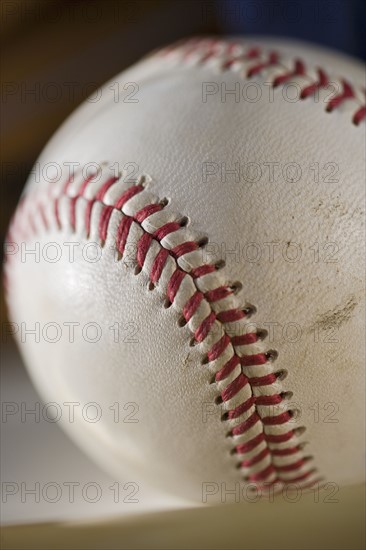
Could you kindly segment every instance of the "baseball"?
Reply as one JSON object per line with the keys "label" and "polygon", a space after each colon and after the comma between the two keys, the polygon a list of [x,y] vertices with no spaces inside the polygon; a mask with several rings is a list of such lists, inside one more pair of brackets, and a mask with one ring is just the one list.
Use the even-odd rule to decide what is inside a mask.
{"label": "baseball", "polygon": [[156,52],[114,78],[84,102],[53,137],[36,162],[10,226],[5,249],[7,299],[11,322],[8,329],[14,334],[31,377],[47,407],[52,407],[62,426],[84,451],[118,480],[137,480],[193,502],[223,501],[220,492],[238,486],[260,492],[292,488],[308,490],[316,486],[337,487],[364,481],[365,385],[364,350],[365,303],[364,290],[365,74],[359,62],[312,46],[270,39],[200,38],[181,42]]}

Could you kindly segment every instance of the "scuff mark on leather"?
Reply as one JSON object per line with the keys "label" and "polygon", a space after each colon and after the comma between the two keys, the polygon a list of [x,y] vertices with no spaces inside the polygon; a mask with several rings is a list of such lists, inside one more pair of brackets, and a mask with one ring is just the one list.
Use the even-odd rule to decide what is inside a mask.
{"label": "scuff mark on leather", "polygon": [[338,328],[345,323],[350,320],[351,317],[354,310],[357,305],[357,298],[353,295],[351,295],[344,304],[338,305],[333,309],[319,316],[315,323],[320,329],[324,330],[328,330],[334,328]]}

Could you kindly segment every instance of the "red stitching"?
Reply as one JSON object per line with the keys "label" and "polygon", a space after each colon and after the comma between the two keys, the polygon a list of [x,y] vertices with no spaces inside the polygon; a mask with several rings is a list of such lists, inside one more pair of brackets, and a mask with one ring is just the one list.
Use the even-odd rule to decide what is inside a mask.
{"label": "red stitching", "polygon": [[245,367],[245,366],[249,366],[260,365],[264,364],[268,361],[267,356],[263,353],[259,353],[261,354],[250,355],[246,355],[242,357],[241,358],[241,365]]}
{"label": "red stitching", "polygon": [[227,334],[223,334],[225,335],[215,344],[214,344],[210,350],[207,355],[209,361],[213,361],[220,357],[226,348],[230,343],[230,338]]}
{"label": "red stitching", "polygon": [[171,250],[172,254],[177,258],[195,250],[197,250],[198,246],[197,243],[190,241],[183,243]]}
{"label": "red stitching", "polygon": [[206,337],[210,331],[216,319],[216,316],[214,312],[211,312],[208,316],[201,324],[198,328],[195,333],[195,338],[197,342],[202,342]]}
{"label": "red stitching", "polygon": [[231,309],[233,310],[228,310],[220,312],[217,316],[218,320],[219,320],[223,323],[228,323],[238,321],[244,318],[245,317],[245,313],[241,310],[235,309]]}
{"label": "red stitching", "polygon": [[283,449],[272,449],[272,455],[277,456],[286,456],[292,454],[298,453],[300,450],[299,446],[294,446],[296,447],[292,447]]}
{"label": "red stitching", "polygon": [[258,406],[261,405],[265,406],[279,404],[282,400],[282,396],[278,394],[273,394],[275,395],[271,395],[267,396],[268,395],[258,396],[256,399],[256,403]]}
{"label": "red stitching", "polygon": [[[312,80],[313,76],[307,69],[304,60],[294,59],[294,70],[287,70],[284,65],[278,52],[274,51],[267,52],[260,48],[249,46],[246,52],[238,54],[232,53],[239,47],[243,50],[243,44],[234,42],[215,40],[196,39],[178,43],[164,50],[159,54],[164,56],[170,53],[177,53],[181,55],[181,59],[184,63],[191,58],[193,54],[197,55],[201,66],[215,57],[223,70],[230,70],[235,63],[252,59],[257,62],[246,70],[246,77],[251,78],[265,70],[274,67],[284,68],[284,73],[275,77],[272,83],[273,87],[284,85],[300,75]],[[327,102],[326,112],[332,112],[348,100],[358,101],[353,86],[345,80],[341,78],[342,91]],[[314,95],[319,90],[327,87],[331,81],[324,68],[317,68],[318,80],[303,87],[299,96],[303,100]],[[357,126],[366,119],[366,105],[360,104],[352,117],[353,124]]]}
{"label": "red stitching", "polygon": [[321,69],[318,69],[318,73],[319,79],[318,81],[302,89],[300,96],[302,100],[312,95],[319,89],[324,88],[328,85],[329,81],[328,77],[325,72]]}
{"label": "red stitching", "polygon": [[251,385],[254,387],[264,386],[274,384],[276,381],[276,375],[274,374],[270,374],[262,377],[252,377],[251,380]]}
{"label": "red stitching", "polygon": [[137,185],[131,187],[124,192],[120,197],[120,198],[116,200],[115,205],[114,205],[116,209],[120,210],[128,200],[129,200],[134,196],[142,191],[143,191],[143,187],[141,185]]}
{"label": "red stitching", "polygon": [[177,230],[181,227],[179,223],[175,222],[170,222],[155,231],[154,236],[159,241],[169,234]]}
{"label": "red stitching", "polygon": [[198,291],[196,291],[196,292],[188,301],[185,305],[183,309],[183,315],[187,322],[188,322],[195,312],[200,304],[203,298],[204,297],[202,293]]}
{"label": "red stitching", "polygon": [[159,281],[161,274],[169,254],[168,250],[164,249],[161,249],[154,261],[151,272],[151,282],[155,284]]}
{"label": "red stitching", "polygon": [[240,363],[240,358],[236,355],[234,355],[224,366],[222,369],[217,372],[215,376],[215,380],[218,382],[225,379]]}
{"label": "red stitching", "polygon": [[265,433],[261,433],[255,437],[251,440],[245,443],[236,446],[235,449],[236,453],[240,454],[244,454],[251,451],[261,443],[265,441]]}
{"label": "red stitching", "polygon": [[270,53],[267,60],[252,67],[247,71],[247,77],[249,78],[254,76],[259,73],[265,69],[277,64],[279,60],[279,56],[277,52],[270,52]]}
{"label": "red stitching", "polygon": [[253,474],[249,475],[248,477],[249,481],[257,482],[261,481],[265,481],[271,474],[275,473],[275,469],[273,465],[271,463],[270,465],[260,472]]}
{"label": "red stitching", "polygon": [[224,402],[230,400],[234,396],[244,387],[248,384],[248,379],[245,375],[241,374],[233,381],[227,387],[221,394],[222,399]]}
{"label": "red stitching", "polygon": [[348,99],[352,99],[355,97],[354,94],[353,88],[351,86],[347,81],[343,80],[342,82],[343,88],[342,92],[330,100],[327,106],[326,111],[331,112],[343,103]]}
{"label": "red stitching", "polygon": [[112,206],[105,206],[103,210],[100,218],[99,225],[99,235],[102,242],[106,241],[107,235],[107,231],[110,218],[114,209]]}
{"label": "red stitching", "polygon": [[[88,237],[90,233],[90,230],[91,212],[95,201],[94,202],[94,199],[87,202],[85,216],[85,221],[86,233]],[[55,202],[58,203],[58,201]]]}
{"label": "red stitching", "polygon": [[280,425],[285,423],[291,420],[291,416],[289,412],[285,412],[275,416],[262,417],[262,421],[264,425]]}
{"label": "red stitching", "polygon": [[152,235],[148,234],[149,233],[144,233],[140,239],[139,239],[137,247],[137,262],[140,267],[142,267],[145,261],[146,256],[150,246],[153,239]]}
{"label": "red stitching", "polygon": [[194,279],[199,278],[207,274],[212,273],[216,270],[216,267],[213,265],[205,265],[201,266],[192,270],[191,273],[191,274]]}
{"label": "red stitching", "polygon": [[276,77],[273,82],[272,86],[276,87],[289,81],[292,77],[297,76],[304,76],[305,74],[305,65],[303,61],[301,60],[296,60],[295,62],[295,66],[294,70],[284,74]]}
{"label": "red stitching", "polygon": [[129,232],[131,226],[133,221],[132,218],[127,217],[123,217],[121,221],[118,228],[117,233],[117,249],[122,255],[124,252],[126,243]]}
{"label": "red stitching", "polygon": [[178,268],[173,274],[170,279],[168,285],[167,291],[167,295],[171,303],[173,303],[175,296],[179,289],[179,287],[182,281],[186,275],[187,274]]}
{"label": "red stitching", "polygon": [[[265,427],[286,425],[292,417],[289,411],[267,416],[257,408],[279,405],[284,398],[278,393],[271,395],[254,395],[253,389],[260,388],[264,389],[276,383],[277,377],[275,373],[249,377],[240,371],[220,393],[221,402],[228,404],[244,388],[249,388],[249,394],[240,403],[236,403],[224,414],[224,419],[233,421],[248,413],[249,417],[243,420],[231,429],[230,434],[233,438],[242,436],[259,423],[261,432],[247,441],[235,445],[234,452],[245,455],[262,443],[266,446],[253,457],[243,458],[240,463],[241,467],[248,468],[259,463],[268,456],[272,462],[262,470],[249,475],[247,478],[258,483],[271,479],[274,473],[277,480],[286,483],[286,478],[281,478],[281,472],[294,472],[305,465],[307,461],[301,454],[301,447],[293,441],[295,434],[293,430],[274,435],[265,431]],[[113,206],[104,204],[103,200],[110,187],[117,182],[117,178],[110,178],[102,184],[92,199],[87,200],[82,196],[87,188],[86,181],[91,182],[93,177],[84,180],[76,197],[68,197],[70,180],[64,185],[62,193],[54,202],[54,216],[60,228],[59,201],[65,192],[69,199],[69,219],[72,229],[76,228],[76,204],[79,199],[86,200],[85,218],[85,227],[89,235],[92,208],[97,201],[102,205],[99,217],[98,232],[102,244],[106,241],[110,222],[113,211],[119,210],[130,200],[144,189],[142,185],[133,185],[121,194]],[[158,242],[169,234],[183,227],[177,222],[170,222],[162,226],[151,234],[142,228],[141,223],[148,217],[164,208],[163,203],[155,203],[144,206],[133,216],[123,215],[116,230],[115,241],[118,252],[124,254],[130,230],[133,223],[138,223],[143,232],[138,241],[134,252],[137,264],[142,269],[153,241]],[[220,358],[228,347],[233,345],[234,353],[214,376],[215,383],[222,382],[239,367],[243,369],[266,364],[270,360],[266,353],[247,354],[240,357],[235,351],[235,346],[243,346],[255,344],[259,338],[256,332],[229,337],[226,331],[209,349],[205,362],[212,362]],[[183,318],[188,322],[195,314],[204,300],[209,304],[224,300],[233,293],[233,287],[221,285],[204,293],[197,289],[186,302],[182,309]],[[155,284],[159,281],[168,257],[178,258],[199,248],[198,242],[187,240],[171,250],[162,247],[157,253],[151,266],[149,275],[151,283]],[[243,319],[247,315],[244,309],[233,308],[216,313],[212,310],[195,331],[194,338],[198,343],[204,341],[211,331],[215,322],[225,323]],[[177,266],[168,281],[166,293],[169,302],[173,303],[185,278],[190,277],[194,280],[213,272],[218,268],[214,265],[208,264],[194,269],[189,273]],[[271,458],[296,455],[296,460],[289,464],[276,464]],[[46,230],[49,226],[42,203],[37,203],[39,215]],[[36,234],[33,211],[30,211],[29,221],[32,231]],[[306,479],[314,470],[298,476],[294,479]],[[267,445],[287,444],[290,446],[283,448],[272,448]]]}
{"label": "red stitching", "polygon": [[252,458],[250,459],[245,460],[241,462],[241,466],[246,467],[250,467],[254,465],[264,459],[269,453],[270,452],[268,448],[266,448]]}
{"label": "red stitching", "polygon": [[205,293],[205,297],[209,302],[213,302],[221,300],[232,294],[232,290],[226,287],[222,286],[210,291],[209,291]]}
{"label": "red stitching", "polygon": [[103,201],[105,195],[107,191],[113,184],[119,180],[119,177],[112,177],[108,179],[107,180],[96,194],[95,199],[101,201]]}
{"label": "red stitching", "polygon": [[[228,417],[229,419],[233,419],[237,418],[249,410],[256,402],[256,398],[252,395],[248,400],[244,402],[240,405],[234,409],[229,411],[228,413]],[[247,381],[248,383],[248,379],[246,379]]]}
{"label": "red stitching", "polygon": [[265,437],[267,442],[274,443],[282,443],[287,441],[293,437],[294,436],[294,432],[292,430],[284,434],[276,435],[266,435]]}
{"label": "red stitching", "polygon": [[232,342],[234,346],[242,346],[251,344],[257,342],[259,338],[257,333],[246,333],[248,334],[238,335],[240,336],[235,336],[232,338]]}
{"label": "red stitching", "polygon": [[359,125],[361,122],[361,121],[366,119],[366,107],[362,107],[354,114],[353,118],[353,122],[355,125]]}
{"label": "red stitching", "polygon": [[234,427],[232,430],[232,434],[235,436],[242,435],[258,422],[260,421],[260,417],[258,416],[257,412],[254,412],[249,418],[238,426]]}

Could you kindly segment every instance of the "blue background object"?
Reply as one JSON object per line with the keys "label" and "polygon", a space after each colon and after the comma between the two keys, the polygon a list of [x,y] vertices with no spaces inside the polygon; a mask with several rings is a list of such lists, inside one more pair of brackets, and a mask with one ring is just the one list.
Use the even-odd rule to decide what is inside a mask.
{"label": "blue background object", "polygon": [[336,49],[366,60],[366,41],[365,37],[366,17],[366,2],[361,0],[216,0],[216,18],[221,32],[229,34],[258,34],[294,38],[313,42]]}

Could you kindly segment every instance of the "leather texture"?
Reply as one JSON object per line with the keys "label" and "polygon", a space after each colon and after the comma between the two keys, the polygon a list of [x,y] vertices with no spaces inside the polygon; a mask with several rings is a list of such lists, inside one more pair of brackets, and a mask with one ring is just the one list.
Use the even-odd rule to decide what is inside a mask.
{"label": "leather texture", "polygon": [[[148,178],[148,191],[169,201],[166,209],[188,217],[187,232],[210,241],[201,251],[214,262],[227,261],[219,280],[228,287],[238,280],[242,286],[235,299],[244,307],[253,303],[257,313],[248,321],[269,332],[264,348],[278,351],[273,371],[288,371],[281,390],[293,392],[290,409],[298,409],[292,425],[307,427],[299,442],[306,442],[305,455],[313,458],[318,477],[342,485],[364,481],[364,349],[365,305],[363,276],[365,252],[364,228],[365,124],[353,125],[352,118],[362,94],[327,113],[329,90],[303,100],[287,99],[297,87],[304,87],[308,76],[296,76],[274,90],[269,84],[284,68],[293,66],[292,44],[275,42],[285,65],[262,70],[248,80],[241,64],[222,71],[220,54],[205,63],[176,51],[153,55],[105,85],[98,102],[87,101],[58,131],[39,158],[38,168],[56,162],[65,169],[65,163],[118,163],[127,178],[132,165]],[[155,289],[151,291],[145,271],[135,274],[135,262],[115,261],[115,237],[120,219],[118,211],[112,214],[101,258],[94,262],[85,259],[85,245],[100,241],[98,230],[98,205],[93,209],[89,236],[84,226],[84,213],[77,213],[75,232],[70,226],[68,201],[61,208],[62,230],[54,224],[45,231],[38,219],[36,235],[21,234],[22,210],[15,217],[21,232],[13,240],[44,250],[48,243],[57,243],[63,253],[57,262],[12,254],[7,269],[9,306],[12,320],[31,328],[38,321],[41,328],[51,322],[65,328],[59,341],[54,343],[28,338],[19,344],[30,373],[45,402],[76,402],[74,422],[68,421],[66,411],[60,422],[72,438],[117,478],[155,484],[164,490],[200,502],[204,483],[231,485],[243,481],[225,421],[220,421],[226,405],[215,404],[219,389],[212,381],[212,371],[202,360],[201,345],[192,347],[190,326],[180,326],[181,314],[178,307],[164,307],[166,297]],[[337,56],[296,45],[312,76],[316,65],[323,66],[339,85],[343,76],[358,90],[364,86],[364,74],[357,62],[337,60]],[[103,416],[96,422],[86,420],[80,412],[85,403],[98,402]],[[31,174],[24,195],[48,193],[49,186]],[[82,337],[80,328],[98,322],[101,338],[93,344]],[[126,101],[125,83],[137,83],[136,103]],[[268,41],[253,40],[234,43],[269,51]],[[74,341],[69,343],[65,323],[77,322]],[[260,91],[258,101],[243,100],[243,94]],[[115,343],[114,323],[120,323],[120,340]],[[113,404],[120,403],[120,419],[114,419]],[[117,81],[122,93],[117,101],[112,88]],[[75,243],[75,261],[70,261],[70,242]],[[240,98],[222,92],[240,89]],[[208,82],[212,93],[203,100]],[[138,422],[127,421],[131,410]],[[249,82],[256,83],[252,90],[244,87]],[[54,217],[50,200],[48,218]]]}

